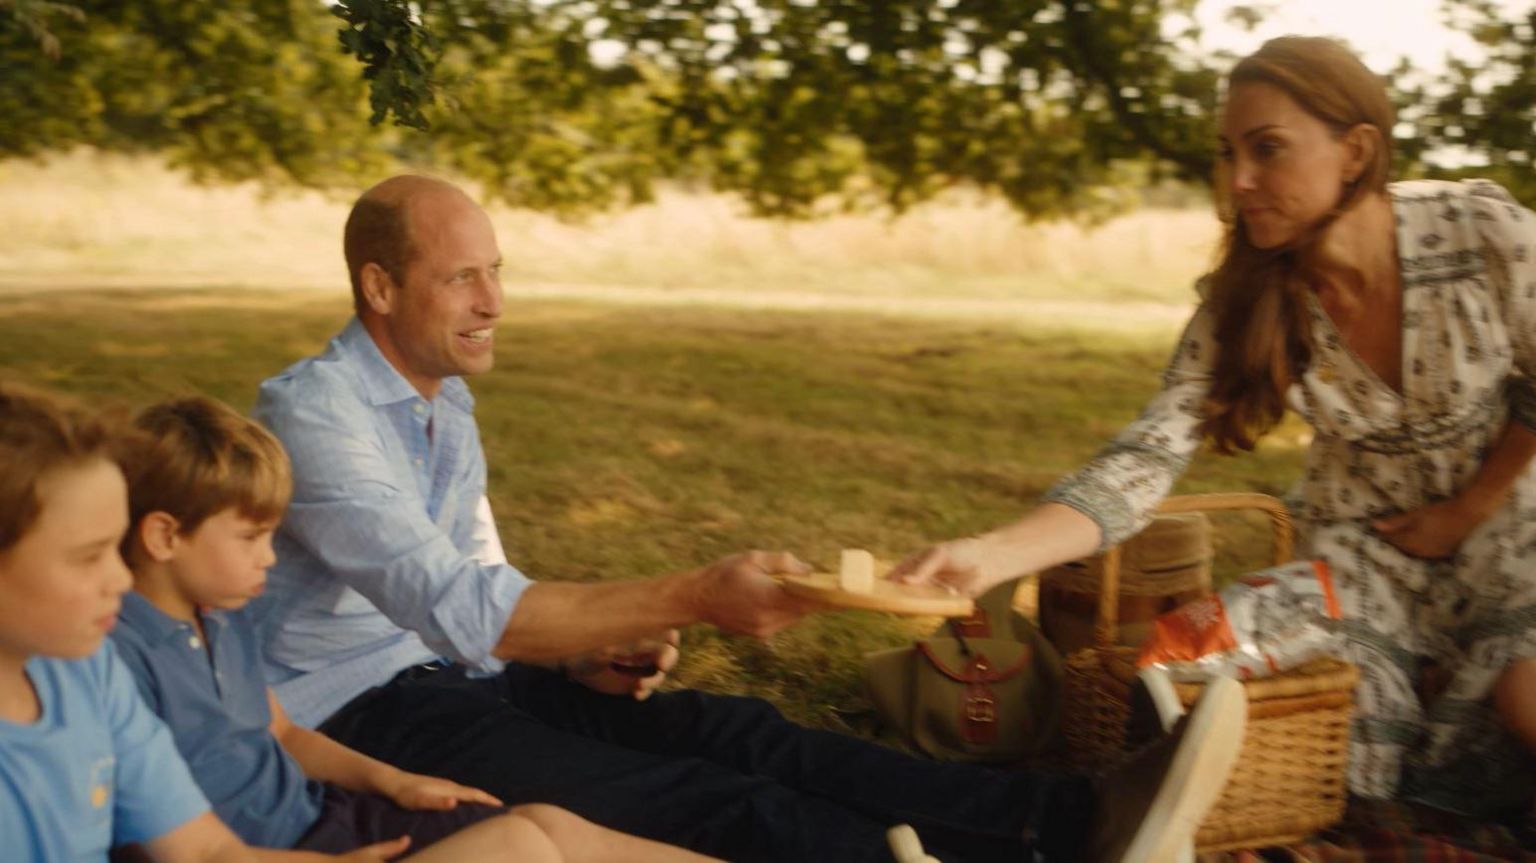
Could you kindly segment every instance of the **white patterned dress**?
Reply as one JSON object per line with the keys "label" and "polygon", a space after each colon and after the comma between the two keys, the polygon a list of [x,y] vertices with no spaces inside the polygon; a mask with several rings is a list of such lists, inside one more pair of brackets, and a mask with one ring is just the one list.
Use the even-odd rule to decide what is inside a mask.
{"label": "white patterned dress", "polygon": [[[1450,498],[1472,478],[1509,420],[1536,429],[1536,217],[1491,182],[1412,181],[1390,186],[1402,279],[1402,395],[1394,391],[1346,346],[1314,298],[1311,309],[1317,350],[1308,370],[1287,394],[1290,403],[1315,429],[1304,474],[1290,493],[1302,556],[1326,559],[1334,573],[1346,618],[1347,658],[1361,667],[1349,770],[1350,790],[1366,797],[1408,796],[1448,809],[1480,815],[1520,805],[1533,785],[1533,761],[1498,722],[1488,697],[1499,675],[1512,660],[1536,657],[1536,465],[1523,471],[1506,506],[1474,531],[1450,560],[1430,561],[1406,556],[1371,530],[1370,520]],[[1212,317],[1203,305],[1192,318],[1164,375],[1164,387],[1140,416],[1086,466],[1057,484],[1045,497],[1082,511],[1101,525],[1107,546],[1141,529],[1199,446],[1200,406],[1208,389],[1214,347]],[[1425,661],[1452,672],[1449,688],[1431,703],[1421,704],[1414,687]]]}

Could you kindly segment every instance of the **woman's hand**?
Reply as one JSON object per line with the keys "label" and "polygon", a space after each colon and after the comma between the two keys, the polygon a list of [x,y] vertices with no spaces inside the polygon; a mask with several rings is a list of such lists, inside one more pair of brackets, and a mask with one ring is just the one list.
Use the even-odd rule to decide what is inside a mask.
{"label": "woman's hand", "polygon": [[890,571],[888,578],[902,583],[922,583],[946,586],[965,596],[976,597],[1006,581],[1091,554],[1098,548],[1101,539],[1099,526],[1090,517],[1066,505],[1051,502],[1040,505],[1015,522],[979,535],[942,542],[907,558]]}
{"label": "woman's hand", "polygon": [[947,587],[963,595],[973,597],[985,592],[991,585],[985,580],[984,566],[985,548],[983,540],[975,537],[968,537],[940,543],[906,558],[890,571],[887,577],[898,582],[912,584],[933,584]]}
{"label": "woman's hand", "polygon": [[1454,497],[1411,511],[1373,521],[1372,526],[1387,542],[1407,554],[1418,558],[1437,559],[1452,557],[1467,538],[1485,518],[1484,514]]}

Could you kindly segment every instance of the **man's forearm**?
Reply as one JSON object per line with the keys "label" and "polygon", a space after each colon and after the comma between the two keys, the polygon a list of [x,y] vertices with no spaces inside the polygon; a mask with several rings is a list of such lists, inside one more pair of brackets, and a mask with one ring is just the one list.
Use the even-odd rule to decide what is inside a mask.
{"label": "man's forearm", "polygon": [[529,586],[520,598],[493,652],[499,659],[545,663],[700,622],[698,572],[692,571],[643,580],[597,584],[542,582]]}

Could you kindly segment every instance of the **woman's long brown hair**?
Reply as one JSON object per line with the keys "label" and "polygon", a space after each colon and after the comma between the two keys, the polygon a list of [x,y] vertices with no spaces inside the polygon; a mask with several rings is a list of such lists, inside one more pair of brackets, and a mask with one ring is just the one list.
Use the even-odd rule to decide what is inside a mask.
{"label": "woman's long brown hair", "polygon": [[1278,87],[1340,137],[1361,123],[1374,127],[1379,132],[1373,154],[1356,180],[1343,187],[1335,210],[1296,241],[1278,249],[1256,249],[1226,196],[1230,190],[1219,170],[1216,185],[1221,215],[1229,225],[1219,263],[1208,279],[1206,301],[1215,317],[1216,357],[1201,432],[1216,451],[1227,454],[1248,449],[1284,416],[1286,389],[1307,369],[1314,348],[1307,304],[1313,260],[1321,236],[1336,217],[1370,195],[1385,193],[1395,115],[1382,81],[1339,43],[1323,38],[1289,36],[1273,39],[1237,64],[1228,77],[1228,96],[1241,84],[1263,83]]}

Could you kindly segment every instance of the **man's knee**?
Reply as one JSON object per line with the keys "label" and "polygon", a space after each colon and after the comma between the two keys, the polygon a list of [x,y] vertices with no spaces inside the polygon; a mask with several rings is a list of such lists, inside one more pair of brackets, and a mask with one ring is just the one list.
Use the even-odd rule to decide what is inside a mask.
{"label": "man's knee", "polygon": [[754,723],[766,723],[786,721],[776,706],[758,697],[714,694],[696,690],[682,690],[664,694],[671,700],[688,700],[693,711],[701,716],[717,718],[727,716],[738,721]]}

